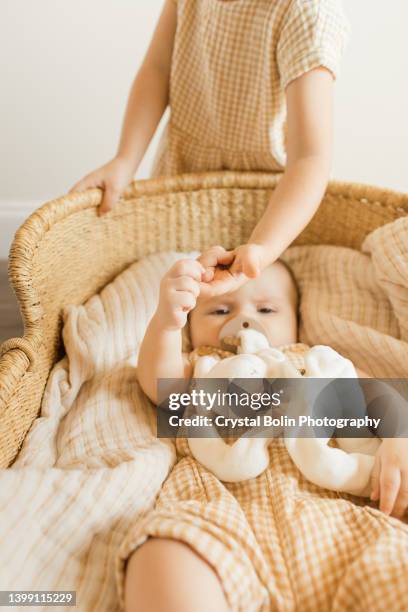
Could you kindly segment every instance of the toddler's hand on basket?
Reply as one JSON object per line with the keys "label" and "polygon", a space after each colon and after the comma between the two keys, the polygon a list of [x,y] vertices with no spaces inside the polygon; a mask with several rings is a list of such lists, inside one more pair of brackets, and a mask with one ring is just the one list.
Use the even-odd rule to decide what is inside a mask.
{"label": "toddler's hand on basket", "polygon": [[160,288],[159,303],[155,315],[161,327],[168,330],[175,330],[183,328],[187,321],[188,312],[195,307],[197,298],[200,293],[200,282],[204,272],[204,268],[197,260],[189,259],[183,259],[176,262],[165,275],[161,281]]}
{"label": "toddler's hand on basket", "polygon": [[98,209],[98,215],[102,215],[112,209],[117,202],[121,194],[133,179],[135,170],[132,164],[126,158],[115,157],[107,163],[84,177],[71,188],[69,192],[81,191],[92,188],[100,188],[104,191],[102,201]]}
{"label": "toddler's hand on basket", "polygon": [[251,278],[256,278],[261,272],[266,262],[265,248],[260,245],[251,243],[242,245],[231,251],[226,251],[222,246],[216,246],[212,247],[200,255],[197,259],[205,268],[205,273],[200,287],[202,295],[207,296],[217,295],[237,289]]}

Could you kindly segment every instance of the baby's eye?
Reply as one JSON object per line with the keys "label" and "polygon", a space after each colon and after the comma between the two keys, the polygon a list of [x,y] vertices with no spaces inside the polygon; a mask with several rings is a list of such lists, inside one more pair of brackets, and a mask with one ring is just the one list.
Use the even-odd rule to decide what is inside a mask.
{"label": "baby's eye", "polygon": [[219,308],[211,312],[211,314],[218,315],[224,315],[229,313],[229,312],[228,308]]}
{"label": "baby's eye", "polygon": [[258,312],[264,313],[266,314],[278,312],[274,309],[269,307],[263,307],[259,309]]}

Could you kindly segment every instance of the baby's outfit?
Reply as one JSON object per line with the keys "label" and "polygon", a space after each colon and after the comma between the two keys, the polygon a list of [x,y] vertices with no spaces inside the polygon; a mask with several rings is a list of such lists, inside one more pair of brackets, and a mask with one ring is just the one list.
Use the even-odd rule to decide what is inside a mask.
{"label": "baby's outfit", "polygon": [[161,138],[151,171],[151,177],[192,172],[204,172],[222,170],[282,172],[286,164],[286,110],[285,87],[294,79],[315,67],[323,66],[329,69],[335,78],[339,77],[341,60],[349,38],[350,26],[343,12],[340,0],[177,0],[177,25],[171,67],[169,101],[171,113]]}
{"label": "baby's outfit", "polygon": [[[213,567],[219,577],[230,608],[233,612],[266,612],[272,610],[358,610],[375,609],[376,597],[383,602],[389,590],[390,606],[396,582],[387,584],[381,577],[381,545],[389,550],[391,540],[395,556],[395,576],[401,576],[401,591],[405,592],[405,574],[401,570],[401,558],[408,558],[402,547],[407,545],[407,536],[401,539],[394,524],[399,522],[364,504],[362,499],[319,488],[304,478],[290,458],[282,439],[273,439],[269,446],[269,467],[256,478],[240,482],[223,483],[192,457],[187,438],[176,439],[177,462],[164,484],[153,510],[133,526],[123,541],[117,554],[115,572],[120,602],[123,607],[126,559],[150,536],[176,539],[189,545]],[[301,343],[279,347],[301,374],[304,368],[304,356],[310,347]],[[361,606],[354,601],[363,582],[367,588],[364,597],[360,596]],[[380,535],[382,540],[377,550],[374,544]],[[354,569],[346,573],[345,567]]]}
{"label": "baby's outfit", "polygon": [[[261,549],[263,544],[270,546],[271,525],[267,524],[266,506],[271,504],[270,478],[266,477],[266,472],[258,478],[238,483],[222,483],[210,472],[194,459],[186,437],[176,437],[177,462],[163,486],[157,500],[155,508],[128,533],[121,545],[116,565],[116,573],[120,599],[123,605],[124,581],[124,564],[128,556],[150,536],[173,538],[187,543],[215,568],[221,579],[231,605],[240,602],[243,610],[257,610],[260,603],[267,599],[268,593],[263,583],[271,572],[266,552]],[[307,349],[307,345],[301,343],[279,348],[299,371],[304,367],[303,356]],[[287,451],[276,439],[278,451],[275,461],[282,462]],[[277,576],[268,578],[269,582],[274,579],[279,581]]]}

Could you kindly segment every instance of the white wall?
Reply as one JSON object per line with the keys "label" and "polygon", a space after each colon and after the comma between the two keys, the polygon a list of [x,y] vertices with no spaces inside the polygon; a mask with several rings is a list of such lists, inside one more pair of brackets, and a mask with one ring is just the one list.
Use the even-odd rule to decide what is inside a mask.
{"label": "white wall", "polygon": [[406,32],[408,21],[408,2],[404,0],[344,0],[345,11],[351,23],[352,33],[342,67],[342,74],[336,86],[336,130],[333,173],[335,178],[373,184],[408,192],[408,39]]}
{"label": "white wall", "polygon": [[[79,178],[111,157],[115,152],[127,96],[132,79],[142,60],[162,6],[162,0],[0,0],[0,52],[3,60],[1,69],[0,124],[0,257],[6,256],[13,231],[36,205],[65,193]],[[332,174],[334,178],[376,184],[408,192],[408,83],[408,38],[406,34],[408,7],[406,0],[343,0],[353,31],[342,67],[342,74],[336,85],[336,128],[334,161]],[[148,177],[153,152],[166,119],[166,114],[137,173],[136,178]]]}

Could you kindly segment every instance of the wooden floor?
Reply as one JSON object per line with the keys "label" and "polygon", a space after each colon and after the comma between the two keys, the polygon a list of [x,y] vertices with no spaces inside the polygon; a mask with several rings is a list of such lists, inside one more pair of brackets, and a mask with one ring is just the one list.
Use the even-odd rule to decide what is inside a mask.
{"label": "wooden floor", "polygon": [[7,267],[8,263],[6,260],[0,260],[0,344],[5,340],[12,337],[23,335],[23,325],[17,301],[14,293],[9,284],[8,279]]}

